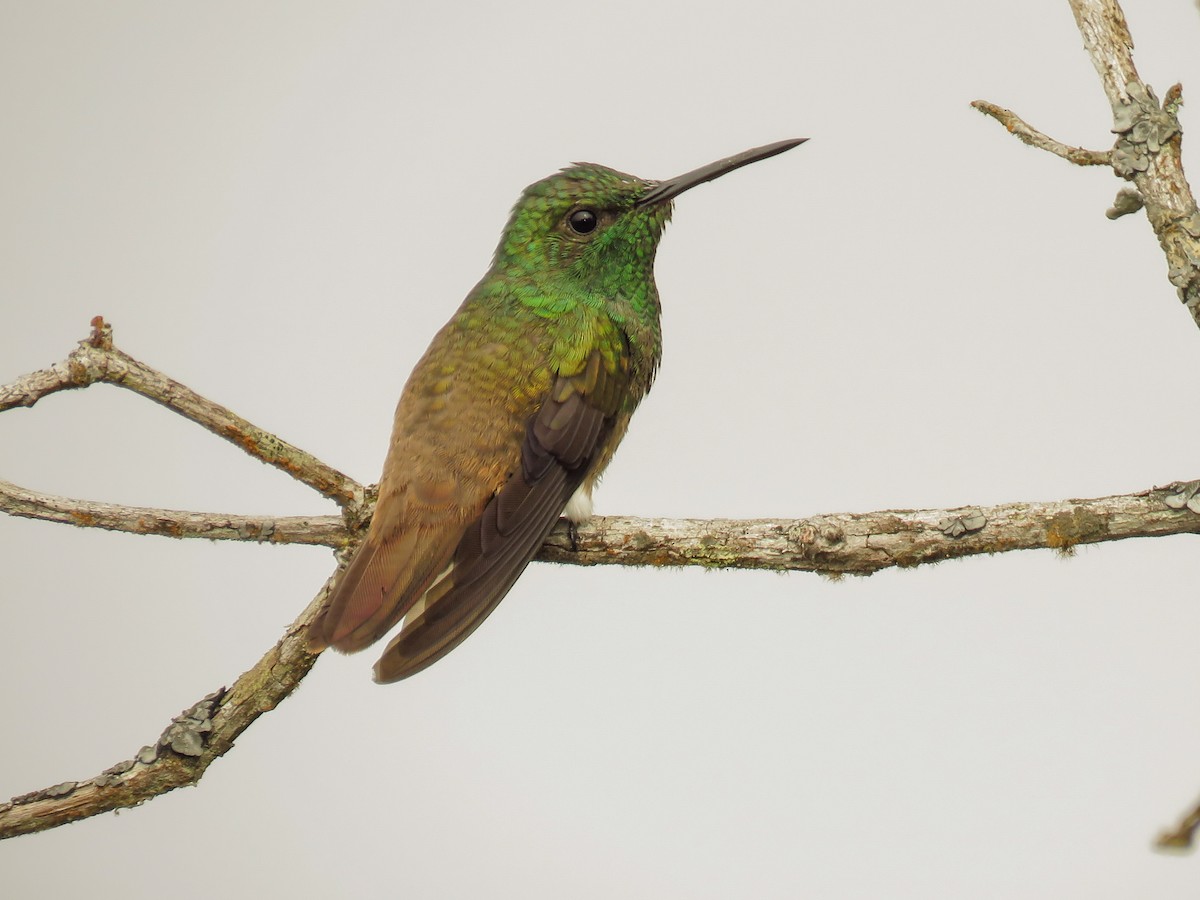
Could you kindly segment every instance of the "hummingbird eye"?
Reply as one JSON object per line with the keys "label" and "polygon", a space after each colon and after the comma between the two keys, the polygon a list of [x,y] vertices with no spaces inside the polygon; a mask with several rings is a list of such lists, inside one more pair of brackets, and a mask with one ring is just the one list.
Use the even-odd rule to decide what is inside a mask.
{"label": "hummingbird eye", "polygon": [[585,235],[594,231],[598,223],[598,219],[596,213],[588,209],[580,209],[571,213],[568,219],[568,223],[574,232],[581,235]]}

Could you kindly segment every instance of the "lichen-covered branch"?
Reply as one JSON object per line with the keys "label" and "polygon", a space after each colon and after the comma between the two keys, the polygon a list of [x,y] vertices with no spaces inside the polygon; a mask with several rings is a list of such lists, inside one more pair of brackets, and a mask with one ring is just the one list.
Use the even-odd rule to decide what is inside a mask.
{"label": "lichen-covered branch", "polygon": [[350,538],[342,516],[278,517],[207,513],[127,506],[55,496],[34,491],[0,480],[0,511],[14,516],[137,534],[215,540],[230,540],[322,545],[338,548],[345,546]]}
{"label": "lichen-covered branch", "polygon": [[764,569],[776,571],[808,571],[828,575],[868,575],[890,567],[910,567],[966,556],[1044,547],[1068,553],[1076,545],[1131,538],[1200,532],[1200,480],[1127,495],[933,510],[889,510],[867,513],[822,515],[804,519],[723,520],[599,517],[578,530],[575,550],[563,524],[553,532],[536,559],[566,563]]}
{"label": "lichen-covered branch", "polygon": [[328,583],[299,618],[289,627],[284,637],[228,689],[221,688],[175,717],[155,743],[144,747],[130,758],[85,781],[68,781],[0,803],[0,839],[44,830],[113,810],[135,806],[162,793],[198,782],[210,764],[232,747],[234,742],[259,716],[271,710],[292,693],[311,668],[317,657],[307,652],[305,627],[324,601]]}
{"label": "lichen-covered branch", "polygon": [[98,316],[92,322],[92,333],[61,363],[26,375],[9,384],[0,385],[0,412],[18,407],[31,407],[44,397],[59,391],[85,387],[94,383],[108,383],[131,390],[160,404],[236,445],[251,456],[279,469],[341,505],[353,519],[364,501],[364,488],[352,479],[302,450],[282,440],[114,347],[111,326]]}
{"label": "lichen-covered branch", "polygon": [[[827,575],[868,575],[885,568],[913,566],[972,555],[1045,548],[1067,551],[1076,544],[1200,532],[1200,480],[1127,494],[1099,498],[1006,504],[986,507],[827,514],[801,519],[680,519],[601,516],[578,528],[574,543],[563,524],[552,533],[536,559],[567,564],[675,567],[692,566],[814,572]],[[263,517],[132,507],[45,495],[0,480],[0,512],[64,524],[167,537],[321,545],[342,550],[356,539],[339,516]],[[364,505],[363,519],[369,519],[371,500]]]}
{"label": "lichen-covered branch", "polygon": [[1200,214],[1184,172],[1181,159],[1182,130],[1177,115],[1183,98],[1180,85],[1170,87],[1161,105],[1153,89],[1140,80],[1132,56],[1133,42],[1122,11],[1116,0],[1069,0],[1078,27],[1113,110],[1113,132],[1118,136],[1111,151],[1091,151],[1068,147],[1031,128],[1012,112],[985,101],[975,101],[972,105],[998,120],[1023,141],[1081,165],[1109,164],[1116,175],[1136,185],[1137,200],[1124,195],[1106,214],[1114,219],[1143,207],[1168,263],[1168,277],[1196,323],[1200,327]]}

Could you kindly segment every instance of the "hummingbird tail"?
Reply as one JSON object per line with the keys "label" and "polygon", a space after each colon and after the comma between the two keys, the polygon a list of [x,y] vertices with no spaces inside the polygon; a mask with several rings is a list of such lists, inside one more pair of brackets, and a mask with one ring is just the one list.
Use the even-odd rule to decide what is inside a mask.
{"label": "hummingbird tail", "polygon": [[406,614],[408,610],[448,569],[451,544],[440,559],[419,552],[438,546],[422,528],[413,529],[390,537],[370,533],[333,590],[326,606],[309,627],[308,644],[310,652],[319,652],[331,646],[341,652],[352,653],[364,649],[384,635]]}

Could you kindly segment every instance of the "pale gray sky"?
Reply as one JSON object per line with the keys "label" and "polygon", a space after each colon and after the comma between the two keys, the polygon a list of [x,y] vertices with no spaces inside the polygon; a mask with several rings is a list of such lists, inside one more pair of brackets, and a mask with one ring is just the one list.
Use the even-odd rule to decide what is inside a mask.
{"label": "pale gray sky", "polygon": [[[121,347],[365,482],[377,479],[400,386],[430,338],[482,273],[520,188],[575,159],[660,178],[780,137],[810,136],[809,145],[682,196],[658,258],[666,344],[662,372],[597,496],[599,513],[751,517],[1103,495],[1197,476],[1194,401],[1199,344],[1144,217],[1103,218],[1119,182],[1023,147],[967,104],[989,98],[1071,144],[1108,147],[1109,110],[1065,2],[816,4],[618,2],[586,6],[518,0],[508,4],[7,2],[0,15],[4,179],[0,179],[0,381],[59,360],[103,313]],[[1194,898],[1198,860],[1151,853],[1150,840],[1200,792],[1200,619],[1192,538],[1089,547],[1067,562],[1045,552],[976,559],[832,584],[812,576],[532,567],[486,625],[442,663],[398,686],[373,686],[370,655],[323,658],[297,694],[251,729],[201,783],[135,810],[0,844],[0,893],[16,898],[324,897],[669,898]],[[143,539],[3,518],[0,796],[94,775],[156,737],[172,715],[249,667],[309,600],[333,565],[328,550]],[[0,416],[0,477],[44,491],[133,504],[272,514],[332,513],[333,505],[142,399],[102,386]],[[1142,75],[1161,93],[1176,79],[1200,92],[1200,16],[1191,2],[1126,2]]]}

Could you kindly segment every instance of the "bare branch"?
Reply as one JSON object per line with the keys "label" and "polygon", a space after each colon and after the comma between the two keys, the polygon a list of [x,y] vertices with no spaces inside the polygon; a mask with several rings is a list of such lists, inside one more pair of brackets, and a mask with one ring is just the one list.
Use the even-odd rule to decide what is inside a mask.
{"label": "bare branch", "polygon": [[88,781],[63,783],[0,803],[0,839],[44,830],[116,809],[131,807],[176,788],[198,783],[209,765],[232,747],[235,740],[261,715],[273,709],[296,689],[317,658],[307,652],[305,628],[326,597],[329,582],[277,643],[229,689],[216,691],[176,717],[153,746],[143,747],[132,759],[121,762]]}
{"label": "bare branch", "polygon": [[1012,134],[1030,146],[1050,152],[1074,164],[1082,166],[1111,165],[1111,152],[1090,150],[1083,148],[1070,146],[1053,139],[1032,127],[1012,111],[983,100],[976,100],[971,103],[972,107],[1000,122]]}
{"label": "bare branch", "polygon": [[364,500],[364,488],[352,479],[300,449],[257,427],[223,407],[113,347],[110,326],[99,316],[92,320],[93,332],[61,363],[29,374],[0,387],[0,412],[16,407],[30,407],[44,397],[59,391],[84,387],[98,382],[116,385],[147,397],[232,443],[256,459],[281,470],[341,505],[352,519],[356,519]]}
{"label": "bare branch", "polygon": [[[1068,550],[1076,544],[1200,532],[1200,482],[1176,483],[1168,487],[1099,498],[921,510],[894,510],[820,515],[802,519],[687,519],[598,517],[578,528],[574,549],[565,526],[560,525],[549,537],[536,559],[569,564],[677,567],[692,566],[814,572],[827,575],[867,575],[889,567],[909,567],[959,557],[1027,549]],[[341,550],[356,539],[340,517],[328,516],[272,518],[124,506],[45,495],[0,480],[0,513],[79,526],[170,537],[322,545]],[[362,518],[367,521],[373,505],[368,499]]]}
{"label": "bare branch", "polygon": [[825,515],[799,520],[646,519],[600,516],[578,530],[576,552],[562,523],[552,534],[536,559],[564,563],[741,568],[815,572],[828,575],[868,575],[890,567],[911,567],[959,557],[1045,547],[1067,553],[1076,545],[1131,538],[1200,532],[1200,482],[1188,482],[1129,495],[937,510],[888,510],[870,513]]}
{"label": "bare branch", "polygon": [[345,522],[341,516],[276,517],[205,513],[118,505],[43,494],[0,480],[0,511],[15,516],[130,533],[171,537],[265,542],[269,543],[322,545],[338,548],[344,547],[349,539]]}

